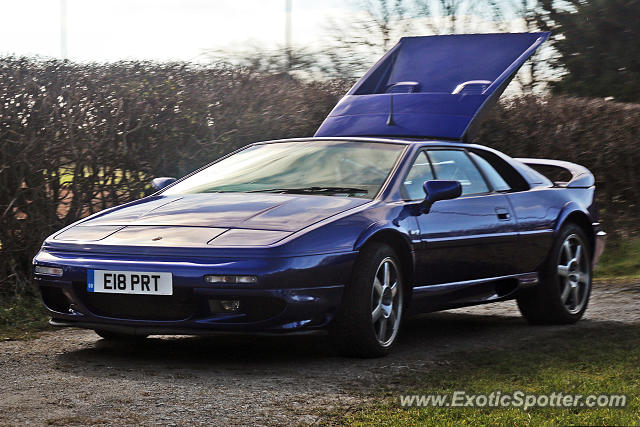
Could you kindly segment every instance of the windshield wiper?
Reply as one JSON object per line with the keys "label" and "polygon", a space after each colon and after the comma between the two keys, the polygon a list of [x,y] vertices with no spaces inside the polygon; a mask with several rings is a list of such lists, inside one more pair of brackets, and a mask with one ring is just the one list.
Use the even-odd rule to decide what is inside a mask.
{"label": "windshield wiper", "polygon": [[281,193],[300,194],[325,193],[346,193],[350,194],[359,193],[368,193],[368,190],[360,188],[348,187],[341,187],[319,186],[310,186],[312,187],[289,188],[275,188],[256,190],[246,191],[250,193],[258,192]]}

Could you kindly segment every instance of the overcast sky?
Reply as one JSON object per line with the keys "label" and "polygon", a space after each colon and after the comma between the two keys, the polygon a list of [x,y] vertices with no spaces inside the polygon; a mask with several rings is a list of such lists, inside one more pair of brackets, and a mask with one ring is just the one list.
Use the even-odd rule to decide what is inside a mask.
{"label": "overcast sky", "polygon": [[[88,61],[110,61],[123,59],[195,60],[207,49],[237,48],[246,43],[284,45],[285,0],[66,0],[68,25],[68,57],[73,60]],[[0,54],[36,55],[60,57],[60,0],[0,0],[2,23],[0,27]],[[317,43],[324,33],[329,16],[353,13],[345,0],[293,0],[293,40],[295,44],[306,45]]]}

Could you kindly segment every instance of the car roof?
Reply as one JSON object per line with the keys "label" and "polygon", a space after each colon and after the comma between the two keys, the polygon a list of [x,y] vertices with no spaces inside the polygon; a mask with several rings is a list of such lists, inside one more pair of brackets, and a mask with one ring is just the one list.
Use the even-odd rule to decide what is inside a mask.
{"label": "car roof", "polygon": [[516,160],[502,152],[487,146],[457,141],[447,140],[408,138],[359,137],[308,137],[304,138],[294,138],[257,142],[252,145],[293,142],[319,142],[324,141],[347,142],[369,142],[395,144],[404,145],[408,147],[448,147],[469,150],[481,150],[492,153],[508,163],[523,177],[531,187],[542,186],[548,186],[552,184],[548,179],[523,163]]}
{"label": "car roof", "polygon": [[468,149],[482,149],[494,152],[498,151],[486,146],[450,140],[399,138],[369,137],[306,137],[302,138],[289,138],[285,139],[261,141],[250,145],[270,144],[273,143],[326,141],[345,142],[371,142],[380,143],[399,144],[411,146],[413,145],[428,146],[447,146]]}

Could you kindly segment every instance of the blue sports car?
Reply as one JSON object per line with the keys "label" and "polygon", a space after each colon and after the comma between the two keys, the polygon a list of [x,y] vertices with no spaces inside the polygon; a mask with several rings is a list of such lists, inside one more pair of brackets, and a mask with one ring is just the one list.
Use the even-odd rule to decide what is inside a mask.
{"label": "blue sports car", "polygon": [[[594,178],[585,167],[561,161],[511,158],[493,149],[470,143],[481,117],[499,97],[517,70],[547,37],[545,33],[438,36],[403,38],[340,101],[313,137],[255,143],[222,158],[181,179],[155,178],[156,194],[90,216],[48,237],[34,260],[34,276],[54,325],[94,329],[103,339],[128,340],[159,334],[269,333],[273,334],[329,332],[337,347],[349,354],[364,357],[383,356],[392,349],[406,315],[516,298],[522,315],[531,323],[573,323],[580,319],[588,306],[592,273],[604,244],[594,200]],[[537,171],[558,168],[570,177],[563,182],[554,182]]]}

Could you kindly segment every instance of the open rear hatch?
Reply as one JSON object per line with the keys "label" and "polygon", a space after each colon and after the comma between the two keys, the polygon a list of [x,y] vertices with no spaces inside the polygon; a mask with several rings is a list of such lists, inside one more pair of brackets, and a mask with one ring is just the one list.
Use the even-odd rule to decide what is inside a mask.
{"label": "open rear hatch", "polygon": [[387,136],[433,138],[470,141],[482,116],[498,99],[521,66],[549,36],[549,33],[508,33],[504,34],[479,34],[415,37],[402,38],[347,94],[336,106],[317,131],[315,137],[346,136]]}

